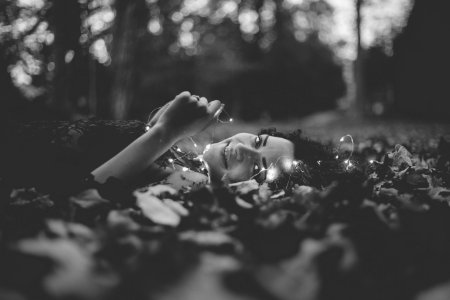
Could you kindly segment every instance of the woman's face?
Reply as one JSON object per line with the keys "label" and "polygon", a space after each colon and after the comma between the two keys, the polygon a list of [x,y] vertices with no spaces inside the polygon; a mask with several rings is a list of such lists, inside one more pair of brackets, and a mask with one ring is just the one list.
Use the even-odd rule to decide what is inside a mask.
{"label": "woman's face", "polygon": [[267,178],[269,168],[280,168],[285,160],[293,161],[294,157],[294,146],[292,142],[283,138],[275,137],[264,134],[260,135],[245,133],[239,133],[229,138],[217,143],[211,144],[208,150],[205,151],[203,158],[208,165],[210,177],[212,182],[226,181],[231,182],[237,182],[251,179],[255,179],[259,182],[264,182]]}

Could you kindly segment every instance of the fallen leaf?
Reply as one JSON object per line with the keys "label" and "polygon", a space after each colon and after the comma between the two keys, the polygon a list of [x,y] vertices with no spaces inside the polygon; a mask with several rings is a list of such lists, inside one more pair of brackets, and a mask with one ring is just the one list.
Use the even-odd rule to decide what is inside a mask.
{"label": "fallen leaf", "polygon": [[50,258],[55,264],[52,272],[43,278],[43,285],[48,294],[56,298],[97,299],[102,299],[108,295],[118,282],[118,278],[113,272],[97,272],[95,261],[89,253],[73,241],[66,239],[57,239],[36,238],[18,241],[17,247],[19,251],[32,255]]}
{"label": "fallen leaf", "polygon": [[450,206],[450,189],[449,189],[442,187],[435,187],[431,189],[430,188],[428,195],[432,198],[436,200],[443,201],[447,201],[449,204]]}
{"label": "fallen leaf", "polygon": [[252,180],[245,181],[236,183],[229,184],[230,187],[238,194],[246,194],[259,189],[259,185],[257,181],[252,179]]}
{"label": "fallen leaf", "polygon": [[402,169],[413,166],[412,160],[412,156],[411,154],[404,146],[397,144],[394,150],[391,154],[391,156],[393,160],[392,165],[395,167],[399,167],[397,168]]}
{"label": "fallen leaf", "polygon": [[169,226],[174,227],[178,226],[181,220],[181,216],[178,212],[167,205],[161,200],[148,191],[144,192],[135,192],[134,194],[137,200],[137,205],[142,211],[145,216],[152,221],[157,224]]}
{"label": "fallen leaf", "polygon": [[109,205],[111,202],[107,200],[102,198],[96,189],[90,189],[83,191],[75,196],[71,197],[70,197],[69,201],[76,206],[83,209],[90,209],[98,206],[105,205]]}

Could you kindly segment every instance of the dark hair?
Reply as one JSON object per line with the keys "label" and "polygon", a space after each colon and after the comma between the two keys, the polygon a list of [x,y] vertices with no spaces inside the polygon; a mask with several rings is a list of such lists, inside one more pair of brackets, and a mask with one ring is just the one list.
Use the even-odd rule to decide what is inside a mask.
{"label": "dark hair", "polygon": [[289,133],[283,133],[276,130],[276,128],[269,128],[263,129],[258,134],[265,134],[286,139],[290,141],[294,144],[294,159],[298,161],[298,165],[294,167],[288,172],[282,172],[273,182],[269,182],[269,186],[274,189],[284,189],[287,193],[296,184],[313,186],[319,188],[329,185],[343,170],[336,159],[331,146],[320,143],[303,136],[302,131],[298,129]]}

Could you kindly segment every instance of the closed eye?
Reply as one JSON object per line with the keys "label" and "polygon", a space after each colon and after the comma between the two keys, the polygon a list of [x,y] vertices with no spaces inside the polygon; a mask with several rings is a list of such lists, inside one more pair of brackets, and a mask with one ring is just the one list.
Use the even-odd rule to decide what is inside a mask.
{"label": "closed eye", "polygon": [[258,134],[255,138],[254,148],[257,149],[261,146],[262,142],[263,141],[261,136],[259,135]]}

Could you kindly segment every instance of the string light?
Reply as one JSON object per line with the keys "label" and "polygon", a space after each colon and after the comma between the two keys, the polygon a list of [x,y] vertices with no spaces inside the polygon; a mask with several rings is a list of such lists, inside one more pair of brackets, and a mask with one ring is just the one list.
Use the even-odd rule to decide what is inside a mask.
{"label": "string light", "polygon": [[270,182],[273,181],[277,178],[278,174],[278,172],[276,168],[271,168],[267,170],[266,180]]}
{"label": "string light", "polygon": [[198,146],[192,137],[189,137],[189,138],[193,144],[196,149]]}
{"label": "string light", "polygon": [[[203,160],[203,156],[210,148],[212,144],[207,144],[203,150],[202,154],[196,153],[184,153],[182,149],[177,146],[173,146],[172,150],[173,150],[180,155],[174,159],[170,158],[167,160],[173,167],[175,170],[175,163],[179,165],[179,164],[183,162],[182,158],[187,156],[191,154],[198,155],[191,159],[200,161],[203,164],[198,168],[202,171],[209,171],[208,164]],[[219,108],[215,113],[213,117],[219,123],[225,124],[234,122],[234,119],[224,110],[225,104],[221,104]],[[144,128],[145,132],[149,131],[151,128],[150,122],[154,115],[158,110],[162,108],[162,106],[154,109],[150,114],[147,120],[147,123]],[[192,137],[189,137],[195,149],[199,148],[199,146]],[[225,116],[228,121],[224,121],[219,118],[225,112]],[[190,170],[190,169],[186,167],[182,167],[181,169],[184,173]],[[195,95],[191,95],[197,98],[197,100],[201,98]],[[214,139],[214,135],[210,138]],[[261,172],[266,170],[264,168]]]}
{"label": "string light", "polygon": [[354,166],[352,162],[348,159],[347,159],[343,161],[345,162],[344,163],[346,171],[347,171],[352,167]]}
{"label": "string light", "polygon": [[299,161],[287,159],[286,158],[283,162],[283,168],[288,171],[292,169],[292,168],[296,168],[298,166],[299,162]]}
{"label": "string light", "polygon": [[158,111],[158,110],[162,108],[162,106],[158,107],[151,111],[147,119],[146,125],[144,129],[145,129],[145,132],[149,131],[151,127],[150,125],[150,121],[153,117],[153,114]]}
{"label": "string light", "polygon": [[[224,105],[223,103],[222,105],[214,116],[214,118],[217,118],[217,121],[220,123],[225,124],[234,122],[234,119],[232,118],[231,117],[225,109],[223,109]],[[220,115],[223,113],[225,113],[225,114],[228,119],[228,121],[224,121],[220,119]]]}
{"label": "string light", "polygon": [[350,141],[349,149],[343,149],[345,150],[349,150],[350,153],[349,154],[347,158],[348,159],[350,159],[352,157],[354,150],[354,142],[353,137],[349,134],[346,135],[342,136],[339,141],[340,143],[338,147],[338,154],[336,155],[336,159],[340,159],[338,158],[344,154],[345,153],[341,153],[342,149],[344,146],[348,147],[348,145],[344,143],[347,137]]}
{"label": "string light", "polygon": [[209,152],[209,150],[211,146],[211,144],[207,144],[205,147],[204,151],[203,152],[203,156],[208,150]]}
{"label": "string light", "polygon": [[[285,189],[287,189],[291,180],[293,174],[300,162],[296,160],[285,160],[284,166],[285,168],[289,173],[289,177],[286,183]],[[304,171],[302,170],[301,170],[302,172]]]}
{"label": "string light", "polygon": [[[354,166],[350,159],[351,159],[352,156],[354,151],[354,142],[353,137],[349,134],[346,135],[341,137],[339,140],[340,143],[338,147],[338,154],[334,157],[337,159],[341,158],[339,157],[345,156],[344,153],[340,153],[344,151],[349,151],[348,157],[343,160],[343,163],[345,167],[346,172],[347,171]],[[350,141],[351,142],[347,144],[343,144],[345,141],[347,137]],[[345,149],[343,151],[342,149],[345,145]],[[318,163],[320,165],[319,160]]]}
{"label": "string light", "polygon": [[291,169],[293,165],[293,161],[287,159],[283,161],[283,167],[284,169],[289,170]]}

